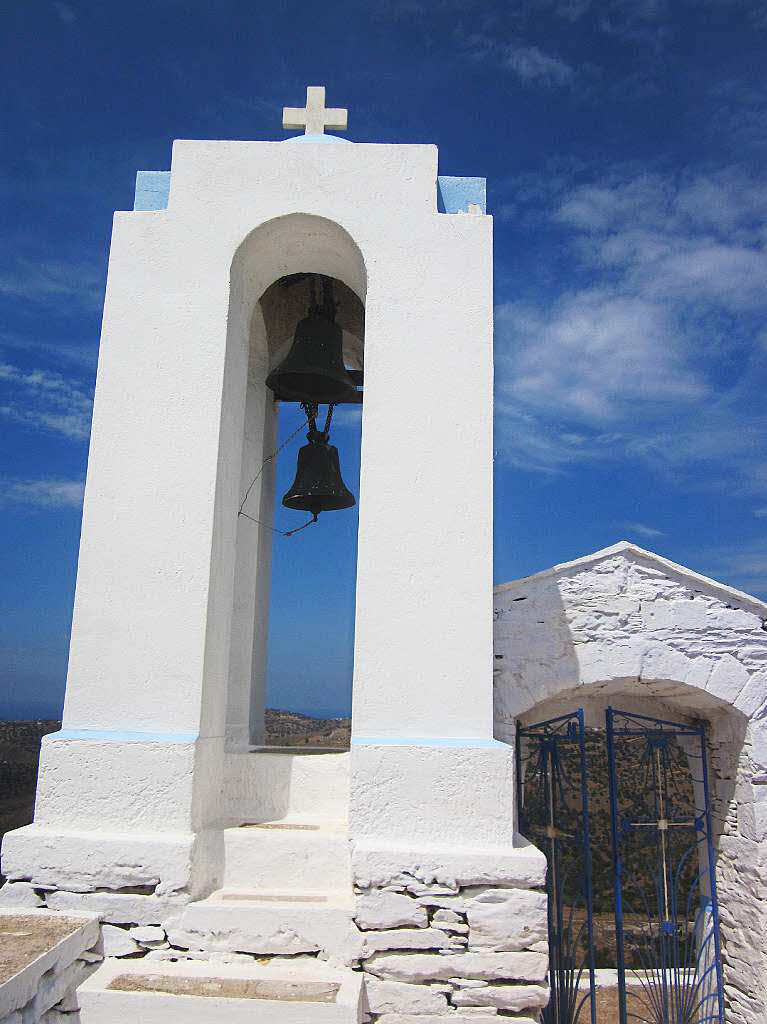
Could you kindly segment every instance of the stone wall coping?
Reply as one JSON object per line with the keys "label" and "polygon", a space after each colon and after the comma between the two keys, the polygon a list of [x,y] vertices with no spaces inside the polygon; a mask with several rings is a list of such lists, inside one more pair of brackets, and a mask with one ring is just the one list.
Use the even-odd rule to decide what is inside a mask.
{"label": "stone wall coping", "polygon": [[747,606],[757,615],[767,615],[767,603],[751,595],[701,574],[630,542],[624,540],[612,545],[570,561],[558,564],[534,574],[494,586],[494,594],[499,594],[526,586],[532,582],[555,576],[562,575],[617,555],[626,555],[652,562],[666,571],[690,580],[707,588]]}
{"label": "stone wall coping", "polygon": [[100,931],[98,916],[93,914],[70,914],[62,915],[54,911],[32,908],[10,910],[0,909],[0,922],[6,922],[10,919],[36,917],[70,921],[73,927],[70,932],[0,985],[0,1019],[22,1008],[35,998],[43,975],[52,970],[56,971],[64,969],[74,962],[82,952],[93,947],[98,942]]}

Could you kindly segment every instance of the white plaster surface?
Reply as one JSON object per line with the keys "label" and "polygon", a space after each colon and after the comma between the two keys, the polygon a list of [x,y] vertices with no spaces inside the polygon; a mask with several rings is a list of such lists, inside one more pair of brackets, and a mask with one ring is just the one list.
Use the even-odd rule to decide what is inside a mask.
{"label": "white plaster surface", "polygon": [[[269,597],[273,535],[244,517],[237,517],[236,558],[234,573],[226,710],[227,749],[245,751],[250,743],[265,743],[264,710],[265,704]],[[240,477],[240,486],[243,491],[250,486],[246,512],[263,523],[273,522],[274,513],[275,460],[263,461],[265,454],[277,448],[277,408],[263,382],[270,365],[265,323],[262,316],[254,316],[251,330],[252,340],[249,349]]]}
{"label": "white plaster surface", "polygon": [[46,828],[33,824],[6,834],[3,840],[3,870],[11,880],[31,879],[35,885],[84,892],[103,887],[116,889],[135,886],[155,887],[156,895],[163,896],[184,891],[194,884],[196,859],[204,859],[208,883],[215,876],[205,834],[181,833],[159,833],[151,835],[139,833],[115,834]]}
{"label": "white plaster surface", "polygon": [[289,817],[316,820],[322,819],[339,820],[348,818],[350,759],[349,753],[308,755],[263,750],[227,755],[225,763],[224,794],[228,804],[227,816],[234,823],[249,821],[267,821]]}
{"label": "white plaster surface", "polygon": [[[97,384],[65,718],[66,728],[176,729],[220,736],[226,710],[213,694],[226,692],[245,396],[248,339],[234,333],[230,308],[230,268],[236,252],[234,298],[245,305],[243,323],[266,287],[285,273],[314,270],[338,277],[367,299],[366,378],[358,583],[356,725],[364,735],[401,734],[403,726],[395,709],[407,698],[412,735],[491,735],[490,693],[476,687],[491,671],[491,403],[470,402],[459,439],[448,450],[432,408],[471,393],[492,394],[492,308],[489,217],[450,217],[436,213],[436,150],[430,146],[357,145],[288,147],[273,143],[184,141],[174,143],[169,206],[162,212],[115,215]],[[440,374],[435,374],[431,338],[441,347]],[[424,324],[418,346],[411,343],[413,322]],[[184,494],[183,530],[179,528],[178,494]],[[188,337],[195,335],[194,359],[189,357]],[[394,496],[410,493],[407,510]],[[122,483],[126,474],[133,482],[128,496]],[[144,639],[126,648],[126,636]]]}
{"label": "white plaster surface", "polygon": [[[351,867],[348,835],[345,822],[333,823],[326,821],[309,828],[299,826],[307,824],[305,819],[295,828],[231,828],[224,831],[225,868],[224,873],[224,886],[230,888],[248,888],[287,892],[313,890],[351,890]],[[283,820],[280,825],[289,824]]]}
{"label": "white plaster surface", "polygon": [[454,845],[410,847],[391,844],[387,846],[376,840],[359,840],[353,845],[352,864],[355,884],[363,888],[400,884],[411,887],[418,881],[428,886],[436,882],[457,892],[458,886],[513,886],[521,888],[541,887],[545,884],[546,860],[542,853],[524,840],[517,838],[518,847],[478,847]]}
{"label": "white plaster surface", "polygon": [[512,746],[499,743],[492,747],[414,745],[355,745],[352,749],[353,784],[350,811],[350,830],[356,841],[378,835],[384,842],[404,835],[410,844],[421,841],[427,849],[439,844],[496,845],[513,843],[514,755]]}
{"label": "white plaster surface", "polygon": [[[69,830],[121,831],[127,821],[131,822],[131,831],[182,831],[197,824],[193,819],[193,784],[196,743],[118,742],[92,741],[81,739],[60,739],[54,734],[43,737],[35,819],[37,825],[47,827],[65,824]],[[115,800],[115,782],[120,779],[120,799]]]}

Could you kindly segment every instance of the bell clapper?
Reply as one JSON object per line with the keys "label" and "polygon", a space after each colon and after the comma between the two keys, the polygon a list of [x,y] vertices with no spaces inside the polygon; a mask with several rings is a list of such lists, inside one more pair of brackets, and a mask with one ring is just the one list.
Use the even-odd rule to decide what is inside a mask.
{"label": "bell clapper", "polygon": [[285,531],[281,534],[286,537],[289,537],[318,522],[319,513],[313,513],[312,518],[300,526],[289,531]]}

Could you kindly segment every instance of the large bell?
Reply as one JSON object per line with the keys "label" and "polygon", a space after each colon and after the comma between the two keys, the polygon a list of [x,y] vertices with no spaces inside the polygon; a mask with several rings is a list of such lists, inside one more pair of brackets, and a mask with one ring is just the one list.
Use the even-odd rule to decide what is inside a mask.
{"label": "large bell", "polygon": [[354,506],[356,502],[353,495],[346,487],[341,476],[338,449],[324,440],[320,434],[299,450],[296,476],[293,484],[282,499],[282,504],[288,508],[307,511],[316,516],[322,511],[338,510]]}
{"label": "large bell", "polygon": [[267,377],[266,384],[274,393],[276,397],[284,400],[328,404],[353,399],[357,394],[355,383],[346,371],[343,360],[343,331],[326,312],[316,306],[310,309],[309,315],[298,323],[291,348],[283,360]]}

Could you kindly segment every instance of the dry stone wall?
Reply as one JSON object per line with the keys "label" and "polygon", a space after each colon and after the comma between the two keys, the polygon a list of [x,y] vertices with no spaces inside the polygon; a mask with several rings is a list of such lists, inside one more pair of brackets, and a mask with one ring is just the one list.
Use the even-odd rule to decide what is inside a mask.
{"label": "dry stone wall", "polygon": [[366,976],[367,1005],[371,1020],[379,1024],[435,1024],[441,1020],[457,1023],[497,1020],[499,1011],[524,1015],[519,1019],[536,1022],[549,997],[547,981],[548,961],[546,895],[541,889],[497,888],[490,886],[428,885],[414,878],[403,877],[384,886],[357,889],[355,920],[362,941],[358,960]]}
{"label": "dry stone wall", "polygon": [[764,940],[767,929],[767,851],[763,834],[758,822],[761,805],[767,796],[767,787],[751,785],[755,774],[752,743],[724,716],[712,722],[710,750],[712,774],[715,780],[712,797],[712,809],[717,838],[716,874],[719,906],[726,1010],[729,1024],[748,1024],[764,1020],[767,1003],[767,951]]}
{"label": "dry stone wall", "polygon": [[[356,888],[354,909],[350,911],[350,932],[343,956],[323,950],[279,955],[281,964],[309,956],[340,960],[365,976],[367,1019],[376,1024],[481,1024],[507,1014],[526,1024],[537,1024],[541,1008],[548,1002],[548,957],[546,903],[542,871],[532,872],[528,869],[519,873],[514,885],[462,884],[460,879],[428,883],[406,872],[394,875],[383,884]],[[178,926],[178,907],[169,914],[159,898],[126,893],[77,894],[39,889],[26,882],[13,882],[0,889],[0,903],[39,907],[47,904],[65,911],[86,906],[102,919],[99,945],[85,956],[173,961],[194,960],[215,963],[253,963],[275,952],[267,940],[261,948],[239,949],[236,937],[222,949],[222,933],[195,936],[194,949]],[[50,1024],[62,1024],[64,1017],[50,1017]]]}

